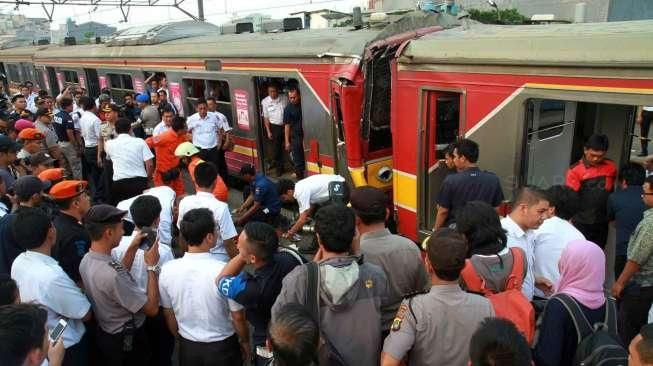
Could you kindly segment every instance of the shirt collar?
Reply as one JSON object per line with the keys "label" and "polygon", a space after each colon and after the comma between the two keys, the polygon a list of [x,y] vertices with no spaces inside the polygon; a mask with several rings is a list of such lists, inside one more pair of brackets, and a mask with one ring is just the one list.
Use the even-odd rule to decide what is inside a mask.
{"label": "shirt collar", "polygon": [[110,255],[94,251],[90,250],[89,251],[86,255],[87,255],[97,260],[101,260],[109,262],[114,260],[113,259]]}
{"label": "shirt collar", "polygon": [[189,259],[193,260],[198,259],[212,258],[212,254],[210,252],[206,252],[196,253],[185,252],[183,258],[185,259]]}
{"label": "shirt collar", "polygon": [[504,219],[505,221],[507,227],[508,225],[508,231],[510,231],[517,235],[519,237],[526,236],[526,232],[512,219],[510,215],[509,215]]}
{"label": "shirt collar", "polygon": [[197,191],[195,195],[198,196],[207,196],[214,197],[212,193],[211,192]]}
{"label": "shirt collar", "polygon": [[645,211],[644,210],[643,216],[646,217],[653,215],[653,208],[650,208]]}
{"label": "shirt collar", "polygon": [[462,293],[463,292],[459,285],[457,284],[450,284],[448,285],[432,285],[430,290],[429,293],[432,294],[438,295],[445,294]]}
{"label": "shirt collar", "polygon": [[361,235],[360,240],[369,240],[381,238],[386,237],[392,235],[392,233],[386,228],[383,229],[369,232],[368,232]]}
{"label": "shirt collar", "polygon": [[50,256],[35,251],[27,250],[26,252],[25,250],[25,255],[31,258],[39,261],[46,264],[57,264],[56,260]]}

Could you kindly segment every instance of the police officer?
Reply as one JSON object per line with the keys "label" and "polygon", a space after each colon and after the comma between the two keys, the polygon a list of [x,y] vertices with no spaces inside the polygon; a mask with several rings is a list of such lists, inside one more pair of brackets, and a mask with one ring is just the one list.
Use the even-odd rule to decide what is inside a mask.
{"label": "police officer", "polygon": [[98,325],[97,334],[97,344],[100,354],[100,360],[106,365],[143,365],[147,363],[149,348],[143,325],[146,316],[156,316],[159,310],[158,279],[159,269],[157,265],[159,258],[158,241],[143,253],[148,273],[148,283],[146,293],[141,290],[129,273],[141,241],[146,235],[141,233],[135,236],[122,261],[114,261],[110,251],[118,245],[123,235],[122,220],[126,212],[109,205],[100,204],[91,208],[85,218],[84,223],[91,239],[90,251],[83,258],[80,265],[80,272],[87,294],[91,298]]}
{"label": "police officer", "polygon": [[[271,316],[271,309],[281,289],[283,278],[297,266],[301,264],[301,260],[288,251],[278,251],[279,246],[278,237],[273,227],[261,222],[249,222],[239,236],[238,244],[239,254],[231,260],[218,276],[216,280],[220,292],[225,296],[235,301],[244,307],[246,311],[246,317],[254,329],[253,336],[253,352],[257,346],[265,347],[266,333]],[[252,264],[254,268],[254,273],[250,274],[242,268],[247,264]],[[257,358],[256,365],[261,365],[264,360]]]}
{"label": "police officer", "polygon": [[236,213],[242,214],[236,222],[236,226],[241,226],[250,221],[259,221],[264,222],[277,227],[281,204],[276,186],[271,180],[261,173],[257,174],[254,167],[250,164],[244,164],[240,170],[240,176],[245,182],[249,184],[248,190],[243,190],[249,192],[244,202]]}
{"label": "police officer", "polygon": [[79,271],[79,265],[84,255],[88,252],[91,242],[88,234],[81,223],[83,218],[90,208],[91,204],[86,181],[79,181],[71,180],[57,183],[50,189],[49,194],[60,207],[59,214],[54,218],[53,223],[57,231],[57,240],[52,252],[52,256],[58,261],[62,268],[71,279],[80,285],[81,277]]}

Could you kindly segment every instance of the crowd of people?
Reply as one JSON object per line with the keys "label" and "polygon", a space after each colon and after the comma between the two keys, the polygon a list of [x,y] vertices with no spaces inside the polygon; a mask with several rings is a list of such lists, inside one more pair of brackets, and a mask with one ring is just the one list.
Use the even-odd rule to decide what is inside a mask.
{"label": "crowd of people", "polygon": [[[11,99],[14,108],[0,117],[0,362],[4,365],[402,365],[653,365],[653,326],[647,325],[653,296],[653,178],[643,166],[631,162],[619,168],[606,157],[609,147],[607,136],[593,135],[585,143],[583,157],[568,170],[564,186],[517,188],[507,212],[499,177],[476,166],[480,152],[477,142],[462,138],[447,149],[444,164],[449,171],[438,196],[433,232],[420,245],[389,230],[393,209],[386,191],[368,186],[351,189],[343,176],[319,174],[303,177],[304,171],[296,165],[296,180],[273,180],[246,163],[240,169],[243,204],[231,207],[224,154],[231,142],[229,122],[210,99],[197,101],[196,113],[184,119],[167,99],[165,77],[149,78],[148,93],[124,96],[123,105],[116,105],[106,90],[95,100],[78,87],[66,88],[57,98],[31,91],[31,83]],[[302,118],[296,90],[289,93],[293,112],[280,113],[277,86],[271,86],[271,99],[264,99],[263,127],[269,139],[293,151],[291,129],[278,127]],[[606,245],[611,222],[616,230],[615,283],[606,295]],[[310,244],[299,248],[291,244],[307,226],[315,233]],[[295,222],[285,223],[282,208],[297,209]],[[280,148],[275,155],[284,164]]]}

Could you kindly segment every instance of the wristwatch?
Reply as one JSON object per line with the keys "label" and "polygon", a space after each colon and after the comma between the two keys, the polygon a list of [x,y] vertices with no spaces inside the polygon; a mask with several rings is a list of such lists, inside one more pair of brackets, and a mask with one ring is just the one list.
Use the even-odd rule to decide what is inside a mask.
{"label": "wristwatch", "polygon": [[148,265],[147,267],[147,271],[151,271],[157,274],[160,272],[160,267],[158,264],[153,266]]}

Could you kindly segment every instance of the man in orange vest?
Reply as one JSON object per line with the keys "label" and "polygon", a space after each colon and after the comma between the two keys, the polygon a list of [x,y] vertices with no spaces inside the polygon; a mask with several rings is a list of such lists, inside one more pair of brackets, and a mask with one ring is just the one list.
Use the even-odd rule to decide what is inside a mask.
{"label": "man in orange vest", "polygon": [[175,153],[177,148],[188,140],[186,121],[184,117],[175,117],[172,122],[171,128],[160,134],[149,138],[146,141],[150,148],[154,148],[156,157],[156,165],[154,177],[154,182],[155,186],[160,186],[165,185],[164,180],[173,189],[178,197],[184,195],[184,186],[179,166],[180,160]]}
{"label": "man in orange vest", "polygon": [[[197,184],[195,183],[194,174],[195,169],[200,163],[205,162],[199,157],[200,150],[190,142],[184,142],[177,147],[175,151],[175,156],[180,159],[183,164],[187,166],[189,174],[197,190]],[[218,175],[216,179],[215,187],[212,194],[219,200],[226,203],[228,199],[228,189],[222,178]]]}

